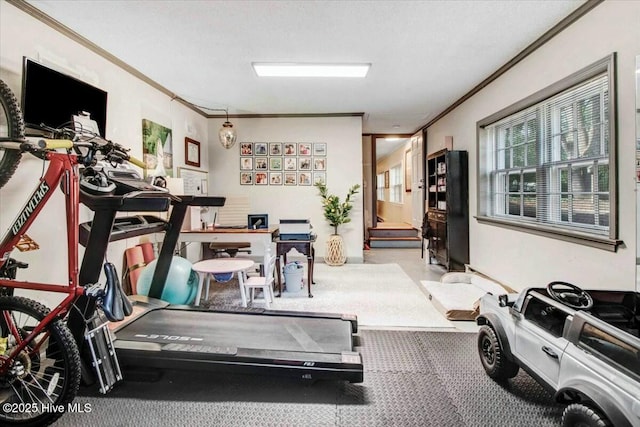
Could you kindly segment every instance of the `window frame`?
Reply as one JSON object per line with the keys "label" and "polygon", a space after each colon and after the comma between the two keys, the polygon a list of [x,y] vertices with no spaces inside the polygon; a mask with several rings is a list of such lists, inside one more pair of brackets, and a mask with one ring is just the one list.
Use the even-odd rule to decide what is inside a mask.
{"label": "window frame", "polygon": [[376,174],[376,192],[377,190],[376,196],[378,201],[385,201],[385,195],[384,176],[384,172],[383,172]]}
{"label": "window frame", "polygon": [[394,203],[401,204],[403,203],[404,189],[404,179],[403,174],[402,165],[403,164],[399,163],[389,168],[389,202]]}
{"label": "window frame", "polygon": [[[481,224],[493,225],[593,247],[614,252],[623,242],[618,239],[617,165],[617,115],[616,84],[616,53],[612,54],[559,81],[481,120],[476,123],[477,173],[477,214],[474,218]],[[489,205],[497,202],[497,197],[489,197],[490,176],[487,159],[489,151],[487,141],[488,133],[484,128],[507,117],[528,109],[562,92],[577,86],[603,73],[608,74],[608,85],[609,109],[607,118],[609,125],[608,157],[609,177],[609,234],[605,235],[570,229],[550,223],[545,223],[516,219],[500,216],[491,216]]]}

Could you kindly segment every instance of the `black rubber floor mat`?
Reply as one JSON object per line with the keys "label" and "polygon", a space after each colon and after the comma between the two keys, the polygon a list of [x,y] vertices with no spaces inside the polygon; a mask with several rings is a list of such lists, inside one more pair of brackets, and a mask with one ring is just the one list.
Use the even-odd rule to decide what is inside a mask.
{"label": "black rubber floor mat", "polygon": [[308,384],[297,380],[259,376],[223,375],[204,372],[168,371],[156,382],[130,381],[123,383],[107,396],[101,396],[93,389],[82,389],[76,403],[91,403],[91,413],[66,413],[55,426],[164,426],[187,425],[210,426],[382,426],[556,426],[560,424],[562,407],[554,403],[550,395],[523,371],[503,386],[490,379],[483,371],[476,350],[476,334],[470,333],[362,330],[359,334],[365,369],[364,383],[354,384],[331,381]]}

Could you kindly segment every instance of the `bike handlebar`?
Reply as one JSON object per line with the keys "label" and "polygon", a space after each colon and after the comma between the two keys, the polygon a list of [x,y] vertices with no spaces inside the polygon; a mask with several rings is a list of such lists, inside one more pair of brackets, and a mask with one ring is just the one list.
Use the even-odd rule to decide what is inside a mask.
{"label": "bike handlebar", "polygon": [[39,149],[53,149],[62,148],[69,149],[73,147],[75,143],[71,140],[65,139],[40,139],[37,144]]}
{"label": "bike handlebar", "polygon": [[70,149],[76,147],[83,147],[88,148],[94,152],[102,152],[108,160],[118,162],[127,161],[135,165],[144,169],[146,168],[146,164],[142,161],[130,155],[127,149],[118,144],[95,135],[94,134],[77,134],[74,139],[63,138],[59,139],[53,139],[43,138],[37,141],[37,143],[25,142],[21,144],[21,148],[26,151],[32,151],[60,149]]}

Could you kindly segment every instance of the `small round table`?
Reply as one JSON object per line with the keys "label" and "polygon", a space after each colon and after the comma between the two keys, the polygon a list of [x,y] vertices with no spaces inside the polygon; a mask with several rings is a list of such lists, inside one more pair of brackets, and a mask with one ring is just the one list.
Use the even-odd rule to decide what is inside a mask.
{"label": "small round table", "polygon": [[203,286],[206,277],[206,289],[205,294],[208,298],[208,291],[211,277],[213,274],[228,273],[237,273],[243,307],[247,307],[247,301],[244,286],[244,281],[242,272],[252,267],[255,263],[251,260],[235,258],[226,258],[224,259],[211,259],[198,262],[193,265],[192,269],[199,274],[199,280],[198,289],[196,297],[195,306],[199,305]]}

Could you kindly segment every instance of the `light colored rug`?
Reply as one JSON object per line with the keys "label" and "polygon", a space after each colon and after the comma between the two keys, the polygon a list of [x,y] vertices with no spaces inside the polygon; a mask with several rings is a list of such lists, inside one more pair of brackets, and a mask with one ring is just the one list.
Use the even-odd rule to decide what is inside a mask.
{"label": "light colored rug", "polygon": [[[271,308],[277,310],[285,310],[357,314],[359,326],[381,328],[454,328],[454,325],[438,312],[420,289],[402,269],[398,264],[347,264],[337,267],[316,263],[314,271],[315,283],[312,287],[313,298],[308,298],[306,284],[303,290],[293,293],[284,291],[281,298],[276,298]],[[264,306],[264,303],[256,301],[253,306]]]}

